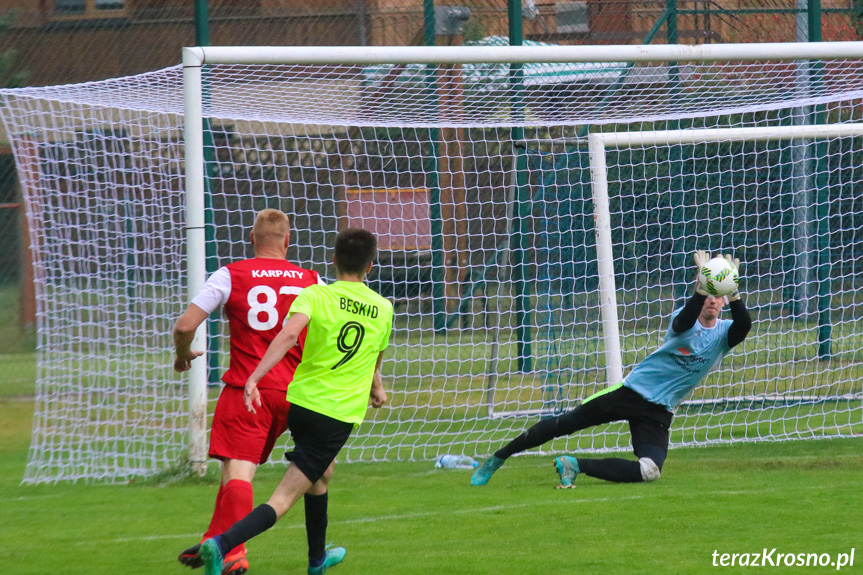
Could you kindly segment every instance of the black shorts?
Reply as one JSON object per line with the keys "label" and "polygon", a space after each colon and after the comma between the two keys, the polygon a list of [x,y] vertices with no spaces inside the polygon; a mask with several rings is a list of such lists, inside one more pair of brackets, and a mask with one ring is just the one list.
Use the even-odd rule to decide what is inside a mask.
{"label": "black shorts", "polygon": [[313,483],[322,477],[349,437],[354,427],[352,423],[343,422],[298,405],[292,404],[288,414],[288,423],[295,446],[293,451],[285,452],[286,459],[291,462]]}
{"label": "black shorts", "polygon": [[587,398],[579,407],[560,416],[560,430],[568,434],[600,424],[624,420],[629,423],[633,451],[637,457],[650,457],[660,468],[666,457],[669,441],[669,429],[673,416],[672,412],[661,405],[650,402],[628,387],[618,384]]}

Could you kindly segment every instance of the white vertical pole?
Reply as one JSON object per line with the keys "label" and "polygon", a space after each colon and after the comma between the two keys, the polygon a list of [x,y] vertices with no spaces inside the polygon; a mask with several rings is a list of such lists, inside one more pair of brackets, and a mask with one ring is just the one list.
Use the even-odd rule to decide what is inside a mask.
{"label": "white vertical pole", "polygon": [[[187,285],[189,302],[195,296],[206,281],[205,250],[205,198],[202,93],[202,64],[193,49],[184,48],[184,106],[186,229],[187,251]],[[207,367],[206,322],[198,327],[191,348],[204,351],[204,355],[192,362],[189,374],[189,459],[194,472],[203,475],[207,467],[206,433],[207,429]]]}
{"label": "white vertical pole", "polygon": [[608,191],[606,156],[605,144],[601,134],[590,134],[588,140],[589,155],[594,211],[601,314],[606,363],[607,383],[611,385],[618,383],[623,379],[614,271],[610,213]]}
{"label": "white vertical pole", "polygon": [[[796,259],[793,310],[795,317],[809,321],[813,319],[809,314],[814,313],[813,287],[818,287],[815,282],[817,259],[815,235],[814,198],[816,194],[813,159],[814,151],[809,141],[804,139],[792,142],[792,172],[794,223],[794,236]],[[796,98],[807,101],[810,97],[810,64],[808,60],[797,60],[795,65]],[[796,41],[804,43],[809,41],[809,23],[808,0],[796,0]],[[795,126],[806,125],[811,119],[811,106],[794,107],[792,121]]]}

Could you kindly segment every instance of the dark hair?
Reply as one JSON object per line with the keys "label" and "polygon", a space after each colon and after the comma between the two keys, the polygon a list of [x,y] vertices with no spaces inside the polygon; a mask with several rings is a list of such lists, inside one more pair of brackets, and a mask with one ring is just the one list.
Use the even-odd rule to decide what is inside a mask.
{"label": "dark hair", "polygon": [[376,257],[377,249],[377,242],[375,236],[367,230],[356,228],[347,228],[338,233],[335,242],[335,264],[338,270],[342,273],[357,275],[364,275],[368,266]]}

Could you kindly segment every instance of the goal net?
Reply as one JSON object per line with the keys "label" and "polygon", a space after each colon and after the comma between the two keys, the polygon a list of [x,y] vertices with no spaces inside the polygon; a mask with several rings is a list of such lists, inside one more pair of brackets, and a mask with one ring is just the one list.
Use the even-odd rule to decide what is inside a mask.
{"label": "goal net", "polygon": [[[96,479],[120,481],[165,470],[188,457],[190,429],[201,429],[227,359],[226,325],[214,316],[197,340],[208,352],[191,381],[173,373],[171,328],[208,272],[251,253],[247,238],[257,210],[279,207],[293,218],[289,259],[334,281],[330,246],[343,226],[366,227],[378,235],[382,251],[368,283],[397,304],[393,340],[383,368],[391,403],[370,413],[341,454],[346,461],[429,460],[444,452],[486,456],[537,419],[567,410],[626,373],[661,343],[672,313],[692,291],[694,249],[733,254],[742,260],[741,288],[755,323],[752,332],[678,409],[672,429],[672,445],[848,436],[863,433],[863,236],[863,138],[863,51],[857,44],[555,47],[187,49],[186,66],[91,84],[0,91],[3,119],[15,153],[30,227],[38,305],[38,367],[33,435],[25,482]],[[549,452],[626,450],[626,424],[613,424],[555,440],[541,448]],[[201,459],[202,435],[192,432],[192,460]]]}

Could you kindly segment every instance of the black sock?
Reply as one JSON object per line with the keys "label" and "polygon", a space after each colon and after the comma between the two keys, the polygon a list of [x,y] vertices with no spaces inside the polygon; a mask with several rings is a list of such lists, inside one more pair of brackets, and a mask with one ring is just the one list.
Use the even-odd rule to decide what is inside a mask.
{"label": "black sock", "polygon": [[328,493],[320,495],[304,494],[305,514],[305,520],[307,533],[309,564],[316,566],[325,559],[326,555],[325,547],[326,543],[326,532],[328,521],[327,511],[328,507]]}
{"label": "black sock", "polygon": [[260,505],[254,509],[242,519],[233,524],[230,528],[219,536],[219,546],[223,556],[231,550],[270,528],[277,522],[277,515],[275,511],[272,507],[265,503]]}
{"label": "black sock", "polygon": [[494,456],[504,460],[515,454],[543,444],[559,435],[557,418],[551,418],[542,420],[523,432],[508,444],[494,453]]}
{"label": "black sock", "polygon": [[640,464],[636,461],[618,458],[589,459],[578,457],[577,459],[580,472],[582,472],[589,476],[599,478],[608,481],[630,483],[643,481]]}

